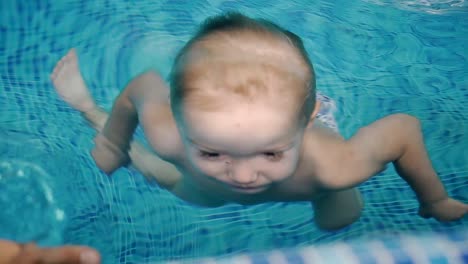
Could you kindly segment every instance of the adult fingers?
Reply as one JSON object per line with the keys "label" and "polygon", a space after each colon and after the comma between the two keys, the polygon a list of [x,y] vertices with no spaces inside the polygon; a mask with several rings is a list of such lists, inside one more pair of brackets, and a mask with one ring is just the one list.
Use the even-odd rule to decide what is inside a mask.
{"label": "adult fingers", "polygon": [[77,246],[67,246],[48,248],[40,248],[33,244],[24,245],[18,256],[14,259],[13,263],[24,264],[100,264],[100,257],[97,251],[87,247]]}

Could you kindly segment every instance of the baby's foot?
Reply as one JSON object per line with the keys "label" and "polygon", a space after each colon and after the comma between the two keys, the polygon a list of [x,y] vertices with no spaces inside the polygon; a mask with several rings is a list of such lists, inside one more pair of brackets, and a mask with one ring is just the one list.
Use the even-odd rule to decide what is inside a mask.
{"label": "baby's foot", "polygon": [[51,75],[51,78],[55,88],[61,98],[74,108],[82,112],[86,112],[94,109],[97,107],[92,97],[91,96],[79,70],[78,64],[78,60],[75,49],[71,49],[56,65]]}

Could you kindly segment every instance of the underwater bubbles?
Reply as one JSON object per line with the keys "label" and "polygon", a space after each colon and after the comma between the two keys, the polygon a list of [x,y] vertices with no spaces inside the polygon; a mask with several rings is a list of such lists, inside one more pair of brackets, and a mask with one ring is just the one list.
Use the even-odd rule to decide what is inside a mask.
{"label": "underwater bubbles", "polygon": [[36,164],[20,160],[0,159],[0,237],[21,242],[33,241],[41,245],[54,245],[62,243],[62,238],[65,216],[64,211],[58,207],[53,195],[52,180],[49,174]]}

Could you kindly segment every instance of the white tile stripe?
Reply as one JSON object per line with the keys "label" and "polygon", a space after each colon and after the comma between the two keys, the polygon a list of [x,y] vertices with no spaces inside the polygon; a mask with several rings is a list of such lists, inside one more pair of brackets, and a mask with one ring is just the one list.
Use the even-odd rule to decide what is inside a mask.
{"label": "white tile stripe", "polygon": [[369,252],[374,256],[378,264],[391,264],[395,263],[395,261],[394,257],[381,241],[375,240],[373,240],[366,244],[369,248]]}
{"label": "white tile stripe", "polygon": [[246,256],[238,256],[240,257],[236,257],[231,260],[231,259],[221,264],[252,264],[252,259],[250,257]]}
{"label": "white tile stripe", "polygon": [[[397,241],[398,249],[406,253],[412,262],[420,264],[430,263],[431,258],[442,258],[450,264],[461,264],[465,263],[462,258],[463,253],[468,250],[468,245],[457,243],[448,239],[448,237],[436,235],[430,236],[401,236]],[[326,264],[347,262],[345,264],[359,264],[361,254],[355,253],[350,245],[344,242],[340,242],[334,244],[316,247],[310,246],[297,249],[298,256],[301,257],[306,264],[315,264],[326,263]],[[394,264],[398,258],[395,251],[389,250],[381,240],[371,240],[362,245],[368,248],[369,254],[375,258],[378,264]],[[233,258],[216,260],[212,258],[203,259],[202,263],[207,264],[252,264],[252,258],[247,255],[242,255]],[[270,264],[288,264],[286,253],[278,249],[264,255]],[[362,257],[368,254],[363,252]],[[170,262],[174,264],[180,262]]]}
{"label": "white tile stripe", "polygon": [[444,252],[444,255],[448,262],[448,263],[453,264],[463,264],[463,262],[461,258],[462,253],[459,247],[457,247],[456,243],[450,241],[446,238],[444,237],[439,237],[438,239],[434,240],[433,245],[439,247],[441,252]]}
{"label": "white tile stripe", "polygon": [[220,263],[215,260],[207,260],[202,263],[204,264],[218,264]]}
{"label": "white tile stripe", "polygon": [[282,252],[278,250],[274,250],[270,254],[269,253],[267,258],[269,263],[274,264],[290,264],[285,256],[285,253]]}
{"label": "white tile stripe", "polygon": [[332,247],[335,251],[336,249],[336,255],[337,255],[341,256],[344,260],[346,264],[359,264],[360,262],[358,257],[357,256],[353,251],[349,244],[343,243],[344,242],[339,242]]}
{"label": "white tile stripe", "polygon": [[324,259],[318,253],[316,248],[312,247],[306,247],[308,248],[303,248],[298,252],[299,254],[303,259],[306,264],[317,264],[326,263]]}
{"label": "white tile stripe", "polygon": [[413,262],[416,263],[421,264],[430,263],[428,257],[428,256],[423,248],[419,246],[422,241],[408,236],[402,236],[400,240],[400,248],[406,252],[410,257]]}

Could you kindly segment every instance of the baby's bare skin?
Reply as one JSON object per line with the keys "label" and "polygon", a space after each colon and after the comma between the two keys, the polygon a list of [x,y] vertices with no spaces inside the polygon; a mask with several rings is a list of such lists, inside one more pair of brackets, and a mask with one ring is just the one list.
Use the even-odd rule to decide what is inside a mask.
{"label": "baby's bare skin", "polygon": [[[171,190],[179,197],[189,202],[204,206],[219,206],[231,202],[235,202],[243,204],[253,204],[271,201],[295,201],[314,200],[318,194],[327,189],[319,179],[320,172],[318,168],[323,168],[324,172],[329,170],[328,166],[318,164],[328,164],[333,168],[340,153],[345,146],[345,142],[341,136],[325,126],[315,118],[308,127],[304,136],[304,151],[297,170],[293,176],[270,189],[259,194],[249,195],[220,193],[215,189],[206,190],[194,183],[190,180],[196,173],[187,161],[183,149],[182,142],[167,100],[149,100],[143,103],[139,112],[140,121],[149,142],[155,153],[164,160],[174,164],[184,177],[181,177],[181,181]],[[158,75],[151,71],[138,76],[131,82],[125,90],[145,94],[144,99],[152,97],[142,90],[151,89],[156,94],[155,98],[168,98],[168,88],[162,81]],[[156,180],[159,176],[159,170],[156,166],[153,171]],[[315,155],[313,149],[320,149],[320,155]],[[347,186],[342,189],[352,188]]]}
{"label": "baby's bare skin", "polygon": [[[168,89],[159,76],[153,72],[147,72],[133,79],[116,100],[111,116],[99,109],[89,95],[86,85],[74,84],[81,89],[80,96],[67,95],[67,84],[60,72],[67,72],[70,68],[74,69],[71,80],[82,79],[78,69],[75,51],[73,49],[57,66],[52,77],[56,89],[67,102],[82,113],[98,131],[108,130],[106,135],[108,139],[119,144],[125,144],[126,138],[130,138],[136,123],[133,115],[137,115],[155,155],[139,143],[131,142],[130,155],[132,164],[147,177],[153,177],[163,186],[185,201],[202,206],[218,206],[231,202],[246,204],[254,204],[273,201],[312,201],[316,213],[315,219],[319,227],[326,229],[337,229],[350,224],[360,217],[362,206],[361,196],[355,187],[384,169],[388,163],[393,162],[402,178],[407,181],[416,193],[421,204],[420,215],[424,217],[434,217],[439,220],[448,221],[459,219],[468,212],[468,206],[448,197],[442,184],[432,167],[424,147],[418,120],[403,114],[388,116],[361,129],[351,139],[346,140],[313,117],[305,130],[301,146],[302,150],[297,168],[292,175],[261,192],[250,194],[231,192],[210,187],[210,183],[200,184],[204,176],[194,169],[185,154],[184,146],[171,111],[168,99]],[[106,161],[98,147],[92,151],[97,165],[106,172],[113,172],[115,164]],[[75,103],[73,96],[81,100]]]}

